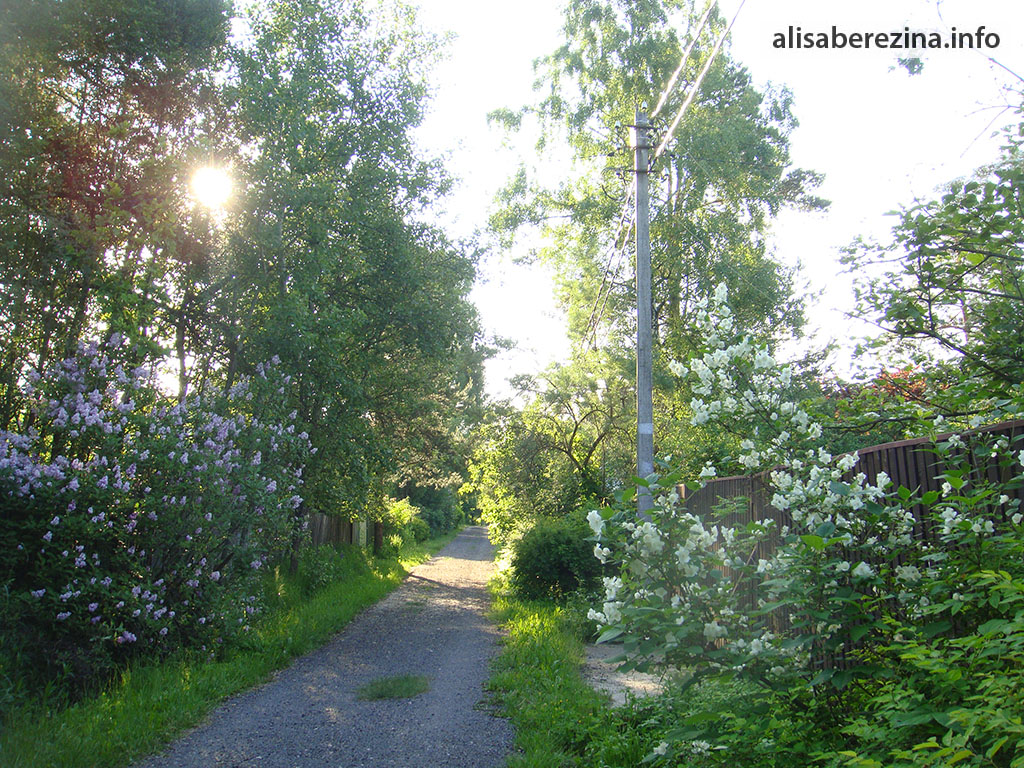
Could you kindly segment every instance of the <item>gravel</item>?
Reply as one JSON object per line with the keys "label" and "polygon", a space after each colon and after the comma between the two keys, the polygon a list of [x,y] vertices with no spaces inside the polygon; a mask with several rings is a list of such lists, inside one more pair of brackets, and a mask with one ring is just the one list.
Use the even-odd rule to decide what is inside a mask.
{"label": "gravel", "polygon": [[[324,647],[295,661],[263,686],[233,698],[213,712],[205,723],[136,768],[299,768],[314,767],[490,768],[503,765],[511,752],[514,734],[509,722],[489,714],[483,689],[499,632],[485,618],[490,599],[485,583],[493,570],[493,551],[483,527],[467,527],[432,560],[416,568],[403,584],[382,601],[362,613]],[[357,689],[374,679],[403,675],[424,675],[430,679],[430,690],[414,698],[371,701],[356,700]]]}

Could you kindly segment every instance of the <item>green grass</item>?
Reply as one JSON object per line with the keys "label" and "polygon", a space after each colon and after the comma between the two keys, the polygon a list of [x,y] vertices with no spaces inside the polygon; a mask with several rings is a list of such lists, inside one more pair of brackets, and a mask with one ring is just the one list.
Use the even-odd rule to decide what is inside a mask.
{"label": "green grass", "polygon": [[405,675],[401,676],[380,678],[361,687],[357,693],[357,699],[367,701],[390,699],[411,698],[429,690],[429,680],[426,676],[418,675]]}
{"label": "green grass", "polygon": [[493,615],[508,633],[502,652],[494,661],[488,687],[503,715],[509,717],[515,727],[518,753],[510,759],[509,768],[551,768],[578,765],[577,759],[592,730],[607,708],[606,697],[594,691],[582,678],[580,668],[583,657],[583,648],[574,616],[564,608],[548,602],[527,602],[515,598],[495,584]]}
{"label": "green grass", "polygon": [[[594,691],[582,678],[583,640],[586,632],[580,609],[545,601],[525,601],[516,597],[496,580],[492,584],[495,617],[507,633],[502,653],[495,659],[488,687],[499,711],[515,725],[517,753],[508,760],[508,768],[634,768],[644,763],[682,768],[715,765],[767,766],[790,765],[785,752],[776,757],[771,747],[751,742],[744,734],[755,723],[761,724],[772,715],[763,709],[764,692],[749,684],[707,677],[689,689],[670,683],[662,695],[643,698],[628,697],[625,705],[612,709],[607,697]],[[714,751],[713,756],[695,756],[688,745],[698,738],[721,744],[720,738],[731,745],[744,747],[743,759],[730,761],[734,753]],[[676,757],[652,762],[652,751],[663,741],[671,745]],[[765,731],[760,724],[755,742],[760,742]],[[786,724],[780,724],[776,734],[782,735]]]}
{"label": "green grass", "polygon": [[4,768],[102,768],[125,765],[155,751],[198,722],[223,699],[257,685],[294,658],[322,645],[362,610],[382,598],[400,584],[412,566],[425,561],[455,537],[454,533],[403,550],[398,560],[373,560],[368,566],[362,558],[351,558],[352,566],[343,579],[306,598],[295,582],[277,572],[271,578],[272,608],[257,625],[248,641],[216,662],[193,655],[134,665],[113,681],[100,694],[69,707],[60,707],[46,701],[34,701],[4,715],[0,743],[0,765]]}

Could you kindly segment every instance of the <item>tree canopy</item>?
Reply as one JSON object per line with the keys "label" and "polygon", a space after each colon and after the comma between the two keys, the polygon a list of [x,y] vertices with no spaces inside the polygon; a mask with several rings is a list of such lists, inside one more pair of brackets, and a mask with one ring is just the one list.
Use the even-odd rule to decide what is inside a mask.
{"label": "tree canopy", "polygon": [[[651,170],[651,234],[656,406],[656,451],[674,454],[685,437],[667,426],[686,412],[689,396],[667,372],[667,360],[688,358],[701,344],[692,335],[691,315],[697,301],[725,282],[740,308],[738,321],[762,338],[775,341],[802,324],[799,302],[793,297],[792,272],[775,259],[765,239],[772,217],[786,205],[818,210],[828,204],[813,194],[821,176],[791,165],[788,137],[796,125],[791,95],[784,90],[758,91],[748,72],[723,50],[713,61],[675,135],[666,132],[727,24],[715,11],[701,30],[691,4],[674,0],[653,0],[641,3],[612,0],[571,0],[565,7],[564,43],[537,63],[537,101],[518,110],[501,110],[491,117],[511,130],[537,127],[539,156],[568,153],[574,162],[565,175],[553,181],[541,169],[524,167],[506,186],[491,226],[509,242],[524,228],[543,234],[544,243],[535,256],[553,267],[560,301],[566,313],[575,356],[567,366],[545,375],[552,382],[607,382],[608,391],[632,390],[636,317],[631,248],[627,248],[632,160],[626,128],[634,122],[636,111],[657,103],[692,38],[697,38],[682,66],[678,87],[668,95],[654,126],[657,137],[672,139]],[[557,419],[559,432],[580,437],[576,422],[583,413],[606,455],[628,456],[635,410],[627,397],[622,408],[556,406],[555,384],[536,395],[532,408],[545,413],[546,430]],[[599,497],[632,475],[626,463],[604,478]],[[567,464],[580,488],[591,486],[590,471],[578,460]],[[593,407],[599,402],[593,392],[586,396]],[[550,440],[552,452],[567,454]]]}
{"label": "tree canopy", "polygon": [[[163,360],[179,397],[229,387],[275,356],[291,384],[278,395],[291,405],[317,450],[306,472],[311,508],[353,514],[380,501],[386,487],[419,482],[444,486],[461,478],[467,424],[482,399],[482,353],[476,311],[467,298],[475,273],[476,252],[427,223],[426,210],[444,196],[451,184],[438,160],[423,155],[411,137],[425,111],[428,75],[442,41],[421,31],[412,10],[399,3],[281,0],[229,4],[215,0],[155,2],[25,0],[0,9],[0,242],[0,427],[23,425],[29,413],[21,388],[26,370],[69,356],[80,341],[123,335],[129,364]],[[204,165],[223,168],[232,175],[233,195],[223,211],[207,211],[188,195],[189,178]]]}

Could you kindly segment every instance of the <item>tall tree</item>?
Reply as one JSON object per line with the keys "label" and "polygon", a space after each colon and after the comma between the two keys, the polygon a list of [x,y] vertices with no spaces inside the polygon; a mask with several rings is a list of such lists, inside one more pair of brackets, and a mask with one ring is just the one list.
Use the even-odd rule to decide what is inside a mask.
{"label": "tall tree", "polygon": [[437,55],[439,41],[418,31],[413,14],[402,6],[331,0],[279,0],[247,6],[247,32],[230,52],[234,71],[225,92],[234,120],[234,170],[240,189],[236,212],[226,224],[227,243],[219,270],[224,279],[211,299],[212,313],[223,319],[217,343],[197,345],[207,350],[202,366],[232,376],[276,355],[294,379],[295,403],[319,451],[306,479],[317,509],[355,513],[385,485],[414,477],[435,483],[451,478],[445,455],[453,450],[459,411],[480,396],[476,314],[467,297],[475,273],[474,254],[449,242],[441,231],[421,223],[422,213],[450,185],[438,162],[421,159],[411,136],[425,109],[426,69]]}
{"label": "tall tree", "polygon": [[[576,353],[569,366],[578,369],[574,376],[601,378],[585,349],[600,344],[612,359],[618,376],[630,379],[636,335],[636,305],[631,252],[622,233],[630,216],[622,214],[633,175],[626,127],[634,123],[636,110],[655,104],[680,62],[690,37],[697,38],[679,76],[679,86],[669,94],[655,124],[654,139],[671,138],[651,172],[651,240],[657,433],[659,453],[674,453],[689,440],[664,428],[666,419],[685,419],[690,396],[665,369],[667,360],[688,358],[699,345],[689,329],[696,302],[725,282],[737,308],[737,321],[759,337],[774,341],[801,325],[800,303],[793,297],[792,274],[772,257],[766,238],[772,217],[786,205],[818,210],[828,203],[812,194],[820,175],[791,166],[788,138],[796,124],[788,91],[760,92],[746,70],[723,49],[713,61],[675,135],[667,137],[668,128],[727,24],[715,11],[698,32],[701,9],[684,0],[569,0],[565,12],[565,43],[538,63],[537,102],[516,112],[500,111],[492,117],[513,130],[535,122],[541,152],[569,154],[573,162],[568,176],[552,184],[545,174],[524,169],[506,187],[492,226],[509,237],[523,227],[539,228],[546,239],[537,256],[553,267]],[[624,428],[636,414],[625,411],[615,416]],[[628,429],[615,429],[619,443],[630,441]]]}
{"label": "tall tree", "polygon": [[17,0],[0,5],[0,347],[0,425],[9,425],[21,412],[17,384],[26,364],[45,365],[51,358],[69,354],[81,338],[100,329],[109,334],[117,330],[146,346],[169,320],[171,275],[186,268],[180,244],[193,240],[181,220],[181,154],[211,98],[213,69],[227,32],[227,5],[220,0],[183,0],[132,2],[121,0]]}

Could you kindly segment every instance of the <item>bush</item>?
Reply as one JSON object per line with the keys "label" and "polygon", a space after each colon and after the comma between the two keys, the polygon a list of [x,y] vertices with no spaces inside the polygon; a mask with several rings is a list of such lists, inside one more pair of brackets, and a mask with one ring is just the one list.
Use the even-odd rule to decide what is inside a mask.
{"label": "bush", "polygon": [[416,542],[423,542],[430,538],[431,534],[431,527],[426,521],[418,517],[414,517],[407,525],[403,532],[403,536],[407,536]]}
{"label": "bush", "polygon": [[296,577],[302,594],[308,598],[334,583],[341,581],[358,569],[358,565],[351,562],[352,558],[361,559],[360,549],[351,545],[338,545],[323,544],[315,547],[311,546],[305,547],[300,552]]}
{"label": "bush", "polygon": [[526,599],[562,598],[580,589],[593,589],[601,572],[601,565],[594,555],[589,528],[581,516],[575,513],[561,518],[540,518],[524,536],[513,544],[511,585],[518,595]]}
{"label": "bush", "polygon": [[36,686],[56,680],[80,685],[137,655],[160,655],[183,647],[214,648],[247,628],[258,606],[258,570],[281,555],[291,543],[299,497],[298,465],[309,445],[306,434],[296,435],[288,417],[258,410],[281,400],[278,395],[260,397],[263,386],[277,390],[279,382],[268,381],[270,370],[260,365],[257,379],[240,383],[218,400],[168,401],[154,384],[151,370],[127,370],[110,357],[119,349],[115,338],[106,350],[92,344],[46,371],[30,373],[25,395],[34,403],[32,427],[20,432],[0,431],[0,590],[5,596],[0,633],[0,659],[19,659],[19,676],[33,671]]}

